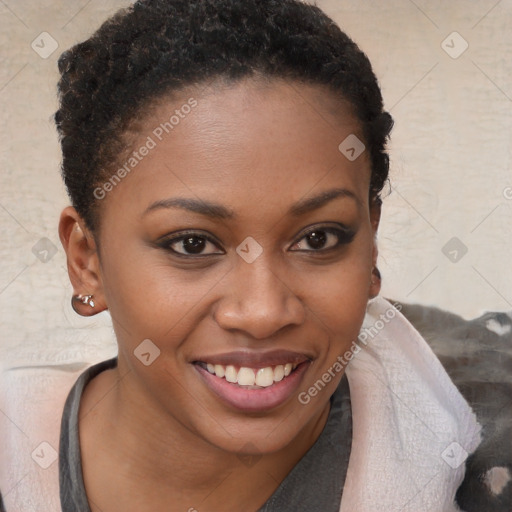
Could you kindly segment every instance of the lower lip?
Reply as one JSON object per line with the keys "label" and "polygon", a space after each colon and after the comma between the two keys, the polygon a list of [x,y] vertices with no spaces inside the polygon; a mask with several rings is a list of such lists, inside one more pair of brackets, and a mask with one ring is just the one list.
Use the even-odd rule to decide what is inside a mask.
{"label": "lower lip", "polygon": [[309,366],[309,362],[304,362],[299,365],[290,375],[268,387],[257,389],[248,389],[229,382],[210,373],[202,367],[196,364],[194,366],[211,390],[225,402],[229,405],[241,411],[248,412],[256,412],[269,410],[280,405],[288,399],[298,388],[305,372]]}

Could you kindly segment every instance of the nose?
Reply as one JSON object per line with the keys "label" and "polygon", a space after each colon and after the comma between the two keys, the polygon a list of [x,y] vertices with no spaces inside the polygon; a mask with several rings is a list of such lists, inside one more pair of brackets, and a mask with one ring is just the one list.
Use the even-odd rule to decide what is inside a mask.
{"label": "nose", "polygon": [[299,325],[304,322],[305,314],[305,306],[293,290],[293,283],[285,282],[282,272],[278,274],[278,270],[272,266],[270,261],[261,256],[252,263],[248,263],[240,259],[233,270],[226,276],[225,293],[218,303],[214,315],[217,324],[224,329],[241,331],[255,339],[264,339],[270,337],[286,326]]}

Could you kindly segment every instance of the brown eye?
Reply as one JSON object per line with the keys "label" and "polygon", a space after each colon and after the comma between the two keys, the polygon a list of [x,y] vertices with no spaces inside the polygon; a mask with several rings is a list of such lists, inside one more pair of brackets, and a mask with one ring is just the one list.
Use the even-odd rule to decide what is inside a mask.
{"label": "brown eye", "polygon": [[185,238],[180,241],[182,247],[186,253],[191,254],[200,254],[204,249],[208,242],[202,237],[193,236]]}
{"label": "brown eye", "polygon": [[159,246],[180,256],[208,256],[214,254],[223,254],[223,252],[219,250],[217,244],[204,235],[195,233],[188,234],[165,239],[159,243]]}
{"label": "brown eye", "polygon": [[[320,231],[314,231],[307,235],[305,238],[310,248],[317,249],[323,249],[330,235],[324,231],[318,230]],[[337,242],[337,240],[334,241]]]}
{"label": "brown eye", "polygon": [[298,248],[293,250],[312,252],[317,252],[326,251],[330,249],[334,249],[340,246],[350,243],[355,236],[355,232],[346,230],[328,227],[321,227],[310,230],[292,247]]}

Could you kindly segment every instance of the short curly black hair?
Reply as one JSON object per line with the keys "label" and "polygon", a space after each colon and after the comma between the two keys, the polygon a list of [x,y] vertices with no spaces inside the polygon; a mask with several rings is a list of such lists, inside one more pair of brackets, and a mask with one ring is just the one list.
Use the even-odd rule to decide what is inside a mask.
{"label": "short curly black hair", "polygon": [[361,124],[371,160],[370,199],[380,203],[380,194],[389,174],[389,159],[385,148],[393,125],[392,117],[384,110],[381,92],[368,58],[348,36],[318,7],[295,0],[139,0],[132,6],[122,9],[104,23],[89,39],[76,45],[62,54],[58,62],[61,78],[58,85],[60,105],[54,116],[62,147],[62,175],[72,203],[88,227],[94,232],[99,226],[97,202],[93,192],[97,186],[106,181],[127,143],[124,137],[129,126],[148,105],[168,94],[218,78],[234,81],[257,75],[326,86],[338,97],[351,103]]}

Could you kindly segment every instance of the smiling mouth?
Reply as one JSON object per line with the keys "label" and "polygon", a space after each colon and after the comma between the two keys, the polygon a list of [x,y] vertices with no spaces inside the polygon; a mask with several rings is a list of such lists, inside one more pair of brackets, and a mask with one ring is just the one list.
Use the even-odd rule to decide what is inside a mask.
{"label": "smiling mouth", "polygon": [[194,363],[206,370],[211,374],[236,386],[247,389],[261,389],[269,387],[285,379],[296,370],[296,368],[304,363],[290,363],[282,364],[260,368],[253,368],[241,366],[214,364],[199,361]]}

